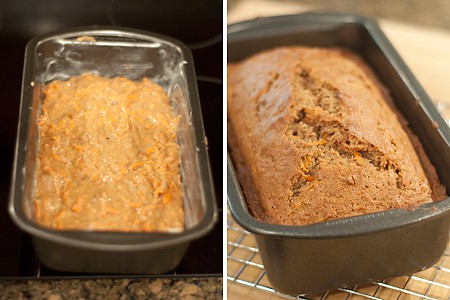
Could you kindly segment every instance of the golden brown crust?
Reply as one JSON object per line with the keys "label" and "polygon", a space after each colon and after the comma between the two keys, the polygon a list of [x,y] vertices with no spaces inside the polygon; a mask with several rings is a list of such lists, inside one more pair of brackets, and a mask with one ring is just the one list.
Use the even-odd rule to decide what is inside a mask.
{"label": "golden brown crust", "polygon": [[230,151],[251,212],[258,218],[266,222],[290,225],[301,225],[395,208],[413,208],[432,200],[430,187],[417,155],[397,115],[386,101],[386,91],[359,57],[347,50],[298,47],[286,47],[260,53],[238,64],[228,65],[228,114]]}

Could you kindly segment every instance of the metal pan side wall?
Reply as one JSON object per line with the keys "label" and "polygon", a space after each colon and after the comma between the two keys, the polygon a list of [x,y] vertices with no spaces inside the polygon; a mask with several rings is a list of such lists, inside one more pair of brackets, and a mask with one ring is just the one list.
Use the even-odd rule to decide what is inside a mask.
{"label": "metal pan side wall", "polygon": [[[190,242],[204,235],[211,230],[217,220],[215,199],[206,146],[192,56],[189,49],[179,41],[158,34],[125,28],[109,27],[82,27],[46,34],[30,41],[26,49],[19,123],[9,207],[10,215],[18,226],[32,236],[36,252],[43,263],[54,269],[66,271],[106,273],[131,273],[160,274],[171,270],[181,261]],[[38,87],[56,79],[65,79],[86,72],[96,72],[103,76],[124,76],[132,80],[138,80],[148,77],[160,84],[167,92],[175,111],[180,114],[184,125],[177,133],[181,150],[182,170],[186,173],[183,184],[184,201],[186,222],[184,231],[176,233],[145,232],[58,231],[42,227],[33,222],[31,201],[33,192],[32,181],[36,148],[36,121],[39,114],[42,96]],[[76,41],[77,37],[91,36],[97,39],[95,43]],[[86,56],[90,61],[83,61]]]}
{"label": "metal pan side wall", "polygon": [[446,217],[437,218],[429,222],[394,229],[386,231],[357,236],[323,239],[303,239],[272,237],[265,235],[256,235],[257,243],[268,279],[274,289],[282,293],[293,295],[318,292],[343,287],[350,287],[356,284],[369,282],[412,273],[428,268],[437,262],[447,247],[448,239],[448,229],[450,225],[450,220],[447,213]]}

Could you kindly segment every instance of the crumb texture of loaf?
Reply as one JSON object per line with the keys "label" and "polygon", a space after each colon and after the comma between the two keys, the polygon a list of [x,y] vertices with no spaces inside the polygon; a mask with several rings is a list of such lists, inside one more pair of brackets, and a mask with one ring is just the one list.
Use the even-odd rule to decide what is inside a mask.
{"label": "crumb texture of loaf", "polygon": [[[336,48],[315,48],[296,46],[269,50],[257,54],[241,62],[228,64],[228,138],[229,150],[250,211],[256,218],[269,223],[288,225],[302,225],[396,208],[413,209],[436,198],[443,199],[446,190],[438,183],[437,190],[433,195],[421,162],[429,164],[427,158],[419,158],[404,128],[406,123],[393,108],[387,92],[377,80],[367,65],[355,54],[347,50]],[[436,171],[427,165],[431,173]]]}
{"label": "crumb texture of loaf", "polygon": [[184,215],[180,174],[180,162],[176,134],[179,118],[174,115],[168,98],[162,87],[148,79],[135,82],[122,77],[108,78],[90,74],[73,77],[66,81],[54,81],[44,86],[44,97],[38,126],[39,130],[38,161],[36,168],[34,211],[35,220],[41,225],[60,230],[163,231],[184,230]]}

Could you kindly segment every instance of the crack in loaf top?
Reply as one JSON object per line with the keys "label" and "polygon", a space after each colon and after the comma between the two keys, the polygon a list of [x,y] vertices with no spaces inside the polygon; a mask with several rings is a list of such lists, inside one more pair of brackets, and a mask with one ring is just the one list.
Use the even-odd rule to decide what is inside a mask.
{"label": "crack in loaf top", "polygon": [[[429,168],[430,163],[426,157],[416,154],[413,147],[421,147],[414,137],[411,142],[406,123],[393,106],[386,90],[371,71],[357,55],[344,49],[330,49],[299,47],[287,47],[267,51],[257,54],[240,63],[230,64],[228,68],[228,114],[230,151],[250,210],[255,217],[266,222],[290,225],[301,225],[395,208],[413,208],[432,200],[432,192],[421,163],[427,165],[428,177],[437,180],[434,168]],[[444,198],[445,190],[437,183],[433,198]]]}

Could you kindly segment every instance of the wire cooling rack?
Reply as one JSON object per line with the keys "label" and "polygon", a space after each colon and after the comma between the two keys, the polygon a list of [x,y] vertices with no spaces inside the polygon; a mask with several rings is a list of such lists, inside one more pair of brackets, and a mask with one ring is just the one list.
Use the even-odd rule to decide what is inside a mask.
{"label": "wire cooling rack", "polygon": [[240,286],[246,286],[246,291],[240,295],[248,299],[253,290],[259,290],[257,298],[262,300],[265,293],[271,299],[325,299],[329,300],[334,299],[394,299],[405,300],[422,299],[433,300],[450,299],[450,243],[444,255],[435,265],[428,269],[408,276],[397,277],[379,282],[373,282],[369,284],[357,285],[350,288],[343,288],[318,294],[310,295],[300,295],[295,297],[278,293],[273,290],[266,277],[254,236],[240,227],[228,212],[227,221],[227,241],[228,245],[227,254],[227,280],[233,284],[228,284],[228,298],[231,300],[232,294],[229,290],[236,284]]}

